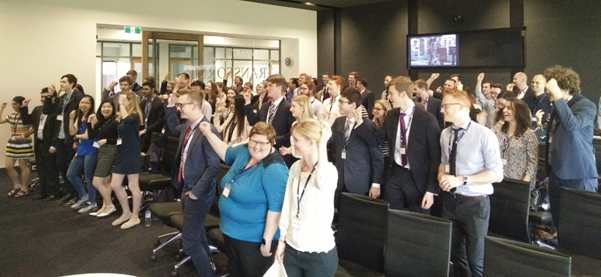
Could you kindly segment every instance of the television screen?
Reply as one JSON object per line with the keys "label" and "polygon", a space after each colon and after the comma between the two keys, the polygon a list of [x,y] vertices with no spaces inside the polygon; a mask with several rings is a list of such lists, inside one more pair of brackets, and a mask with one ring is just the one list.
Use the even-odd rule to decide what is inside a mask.
{"label": "television screen", "polygon": [[458,43],[457,34],[444,34],[440,35],[408,36],[409,67],[447,67],[458,66]]}

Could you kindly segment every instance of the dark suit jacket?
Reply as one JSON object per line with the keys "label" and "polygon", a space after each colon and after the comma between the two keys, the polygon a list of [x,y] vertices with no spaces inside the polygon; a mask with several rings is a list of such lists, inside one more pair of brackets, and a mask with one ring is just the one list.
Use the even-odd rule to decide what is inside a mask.
{"label": "dark suit jacket", "polygon": [[366,89],[362,94],[362,105],[367,109],[368,117],[371,120],[373,120],[373,116],[372,112],[374,107],[375,102],[375,98],[373,93],[370,91]]}
{"label": "dark suit jacket", "polygon": [[[20,114],[23,124],[31,124],[34,129],[33,137],[34,135],[34,142],[37,146],[40,142],[37,135],[39,128],[40,122],[40,118],[43,113],[43,106],[38,106],[34,108],[31,114],[29,114],[28,107],[20,107]],[[40,149],[45,149],[46,152],[52,145],[54,131],[56,118],[56,115],[47,115],[43,129],[42,135],[44,139]]]}
{"label": "dark suit jacket", "polygon": [[[430,113],[416,107],[410,126],[407,149],[406,148],[407,157],[413,178],[419,192],[423,195],[427,192],[435,194],[439,194],[439,187],[437,179],[437,174],[441,159],[440,138],[440,132],[437,119]],[[377,135],[380,144],[387,140],[390,150],[389,155],[391,167],[395,162],[395,149],[397,134],[399,130],[399,121],[401,112],[399,108],[394,108],[387,115],[384,122],[384,126],[378,130]]]}
{"label": "dark suit jacket", "polygon": [[335,164],[338,171],[338,190],[345,186],[347,190],[353,193],[366,194],[369,190],[372,183],[382,183],[383,163],[383,155],[378,143],[376,136],[376,126],[370,119],[364,119],[364,122],[352,131],[345,149],[346,153],[346,159],[342,159],[341,154],[345,144],[344,139],[344,129],[346,122],[346,117],[342,116],[336,119],[331,127],[332,131],[332,139],[334,154]]}
{"label": "dark suit jacket", "polygon": [[[523,100],[528,106],[531,111],[535,106],[537,101],[533,91],[532,90],[530,86],[528,86],[523,98],[520,100]],[[517,95],[515,96],[519,95],[520,91],[516,88],[518,87],[514,87],[514,93]]]}
{"label": "dark suit jacket", "polygon": [[[84,94],[74,89],[70,98],[63,112],[62,107],[63,100],[66,96],[66,94],[61,95],[53,104],[51,98],[46,98],[43,108],[43,113],[49,115],[54,115],[56,119],[60,115],[62,115],[64,120],[63,129],[65,136],[64,143],[70,146],[73,142],[73,136],[70,135],[69,130],[69,114],[73,111],[78,109],[79,103]],[[55,125],[53,129],[54,131],[52,137],[53,140],[52,145],[56,145],[58,142],[58,137],[60,129],[61,121],[57,120],[54,120]]]}
{"label": "dark suit jacket", "polygon": [[[286,99],[282,99],[279,105],[275,115],[271,123],[276,132],[275,145],[277,150],[281,146],[290,147],[290,131],[292,124],[295,120],[290,111],[291,104]],[[255,115],[252,104],[245,105],[244,108],[250,126],[254,126],[259,121],[267,122],[268,112],[272,101],[267,101]]]}
{"label": "dark suit jacket", "polygon": [[554,125],[554,129],[551,134],[552,138],[552,142],[549,149],[550,155],[550,164],[555,175],[561,179],[597,179],[598,177],[594,155],[594,150],[592,145],[594,124],[594,120],[596,113],[596,108],[595,104],[584,97],[580,94],[575,94],[572,99],[567,103],[564,98],[554,102],[554,108],[555,114],[551,117],[556,119],[548,123]]}
{"label": "dark suit jacket", "polygon": [[[150,140],[153,133],[161,133],[163,128],[165,114],[162,101],[160,98],[155,96],[153,102],[149,111],[147,122],[146,133],[143,137],[143,146],[142,152],[149,147]],[[147,101],[145,99],[140,103],[140,107],[143,113],[145,109]]]}
{"label": "dark suit jacket", "polygon": [[[172,172],[172,183],[177,190],[187,189],[191,191],[200,201],[213,201],[216,191],[216,176],[220,166],[220,159],[198,127],[194,129],[194,134],[189,143],[188,152],[183,174],[184,174],[182,182],[179,182],[178,178],[181,159],[181,155],[176,155]],[[179,141],[177,153],[181,153],[182,149],[182,144],[187,131],[191,124],[188,120],[181,125],[177,116],[177,111],[175,107],[168,107],[165,109],[166,121],[172,131],[179,132]],[[217,131],[215,127],[211,125],[212,131],[215,135],[221,139],[221,135]],[[209,122],[205,117],[200,122]]]}
{"label": "dark suit jacket", "polygon": [[431,114],[435,116],[438,122],[439,129],[442,130],[444,126],[444,116],[441,112],[441,100],[438,99],[433,97],[429,97],[427,106],[426,110]]}

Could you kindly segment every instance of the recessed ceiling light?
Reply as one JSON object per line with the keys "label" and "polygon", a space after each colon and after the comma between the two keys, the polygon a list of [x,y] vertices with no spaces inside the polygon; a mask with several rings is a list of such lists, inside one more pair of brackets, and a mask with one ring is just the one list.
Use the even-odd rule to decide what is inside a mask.
{"label": "recessed ceiling light", "polygon": [[305,2],[306,6],[307,5],[313,6],[316,5],[310,2]]}

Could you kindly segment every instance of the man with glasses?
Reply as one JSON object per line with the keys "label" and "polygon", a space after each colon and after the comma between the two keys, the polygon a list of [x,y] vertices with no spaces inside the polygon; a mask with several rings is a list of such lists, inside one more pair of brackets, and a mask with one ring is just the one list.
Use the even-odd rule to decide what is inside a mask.
{"label": "man with glasses", "polygon": [[347,88],[342,93],[338,101],[340,111],[344,116],[338,117],[332,126],[332,137],[333,155],[338,172],[338,185],[336,191],[335,206],[339,207],[339,199],[342,192],[350,192],[364,195],[368,194],[370,197],[377,198],[380,194],[380,187],[383,169],[383,155],[376,137],[376,127],[374,123],[361,115],[362,111],[361,107],[362,97],[359,91],[355,88]]}
{"label": "man with glasses", "polygon": [[[243,93],[245,100],[244,112],[245,112],[250,126],[254,126],[259,121],[265,122],[272,125],[276,132],[275,143],[275,149],[282,147],[290,147],[290,131],[292,124],[295,120],[290,111],[291,104],[285,97],[287,83],[285,77],[279,74],[273,74],[266,79],[267,85],[267,96],[272,100],[264,104],[257,113],[253,113],[253,106],[251,103],[251,97],[250,93]],[[295,160],[291,155],[285,155],[284,160],[289,168]]]}
{"label": "man with glasses", "polygon": [[[172,95],[165,110],[165,118],[170,130],[179,134],[178,156],[176,155],[175,164],[179,165],[172,170],[172,183],[174,187],[182,192],[181,197],[184,214],[184,222],[182,232],[183,252],[190,256],[200,276],[213,276],[213,271],[209,259],[209,251],[204,224],[207,214],[216,194],[216,186],[215,179],[220,166],[220,159],[199,128],[200,121],[210,123],[203,113],[201,107],[204,100],[199,90],[180,89],[177,93],[181,96]],[[186,123],[180,124],[177,114],[179,110],[181,118],[187,119]],[[211,125],[211,130],[217,137],[221,138],[215,127]]]}
{"label": "man with glasses", "polygon": [[493,193],[492,183],[500,182],[503,178],[503,167],[497,138],[491,130],[471,120],[469,116],[471,103],[467,94],[457,89],[446,90],[442,103],[442,110],[446,123],[451,121],[452,125],[443,130],[440,137],[441,157],[441,163],[438,169],[438,183],[442,191],[443,210],[442,217],[452,221],[452,232],[451,259],[454,268],[455,276],[483,276],[484,240],[488,230],[490,211],[489,195]]}

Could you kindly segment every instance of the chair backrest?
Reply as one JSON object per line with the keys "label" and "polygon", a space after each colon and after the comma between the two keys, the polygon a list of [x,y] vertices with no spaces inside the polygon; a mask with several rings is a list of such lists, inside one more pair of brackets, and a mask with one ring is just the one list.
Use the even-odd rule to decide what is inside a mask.
{"label": "chair backrest", "polygon": [[567,277],[571,275],[572,258],[570,256],[551,250],[516,241],[495,237],[486,237],[485,242],[484,269],[484,276],[496,277],[497,276],[534,276],[557,277],[563,276]]}
{"label": "chair backrest", "polygon": [[559,215],[558,238],[559,246],[572,252],[580,254],[597,259],[601,259],[601,194],[568,188],[561,188],[560,193],[560,206]]}
{"label": "chair backrest", "polygon": [[385,276],[448,276],[451,245],[451,240],[452,224],[449,220],[429,215],[405,211],[393,210],[389,210],[388,215],[387,237],[385,251]]}
{"label": "chair backrest", "polygon": [[388,203],[378,199],[370,198],[366,196],[348,193],[343,193],[341,197],[340,207],[338,213],[339,222],[337,231],[336,240],[337,248],[339,257],[375,270],[382,272],[384,271],[384,246],[386,238],[386,232],[388,208]]}
{"label": "chair backrest", "polygon": [[220,216],[220,214],[218,204],[219,199],[222,193],[221,185],[221,181],[222,179],[229,170],[231,166],[226,164],[221,163],[220,166],[219,170],[216,177],[216,196],[212,205],[210,208],[210,213],[216,216]]}
{"label": "chair backrest", "polygon": [[592,144],[593,144],[595,161],[596,161],[596,167],[599,175],[600,172],[601,174],[601,140],[599,139],[593,139]]}
{"label": "chair backrest", "polygon": [[494,192],[490,197],[490,204],[491,208],[489,224],[489,232],[502,236],[527,243],[531,243],[531,240],[528,223],[530,199],[530,184],[523,181],[505,178],[502,182],[493,184]]}
{"label": "chair backrest", "polygon": [[175,137],[168,137],[166,143],[163,148],[163,153],[161,161],[161,167],[164,173],[171,174],[172,169],[176,158],[178,153],[178,149],[179,139]]}

